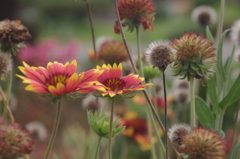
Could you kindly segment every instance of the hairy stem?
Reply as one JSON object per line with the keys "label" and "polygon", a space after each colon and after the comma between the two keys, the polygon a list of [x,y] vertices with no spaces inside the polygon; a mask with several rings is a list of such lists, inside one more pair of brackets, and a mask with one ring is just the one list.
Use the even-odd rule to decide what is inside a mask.
{"label": "hairy stem", "polygon": [[110,118],[110,122],[109,137],[109,146],[108,144],[109,147],[108,148],[109,152],[108,150],[109,154],[108,152],[109,158],[110,159],[112,159],[112,131],[113,121],[114,111],[115,105],[115,101],[113,98],[112,100],[111,113]]}
{"label": "hairy stem", "polygon": [[99,136],[96,149],[95,155],[95,159],[98,159],[98,153],[101,141],[102,137]]}
{"label": "hairy stem", "polygon": [[165,133],[166,141],[165,139],[166,154],[166,159],[168,159],[168,128],[167,113],[168,115],[167,108],[167,97],[166,88],[165,73],[166,72],[162,71],[163,79],[164,96],[164,115],[165,121],[164,119],[165,129]]}
{"label": "hairy stem", "polygon": [[52,134],[48,145],[46,153],[44,159],[48,159],[49,155],[53,145],[57,132],[59,124],[61,113],[61,111],[62,101],[59,101],[57,107],[57,116],[56,116],[54,125]]}
{"label": "hairy stem", "polygon": [[191,97],[190,108],[190,120],[191,126],[192,128],[196,127],[196,121],[195,106],[195,91],[194,87],[195,87],[194,81],[194,77],[190,77],[190,93]]}

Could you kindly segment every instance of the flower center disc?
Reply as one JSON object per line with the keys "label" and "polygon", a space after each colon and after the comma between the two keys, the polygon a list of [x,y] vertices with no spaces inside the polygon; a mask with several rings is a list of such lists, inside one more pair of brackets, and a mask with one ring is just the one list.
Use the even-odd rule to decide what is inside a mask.
{"label": "flower center disc", "polygon": [[110,88],[110,90],[115,91],[121,90],[125,88],[126,82],[125,81],[121,79],[110,78],[105,80],[102,82],[105,86],[106,86]]}
{"label": "flower center disc", "polygon": [[67,81],[67,80],[70,78],[65,75],[53,75],[53,76],[48,79],[47,78],[46,85],[49,86],[50,85],[55,86],[58,84],[56,83],[61,83],[65,85]]}

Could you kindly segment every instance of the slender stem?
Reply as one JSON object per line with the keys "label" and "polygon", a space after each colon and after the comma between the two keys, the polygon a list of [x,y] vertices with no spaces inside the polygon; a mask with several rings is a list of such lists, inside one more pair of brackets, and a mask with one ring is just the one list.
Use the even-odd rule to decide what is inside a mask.
{"label": "slender stem", "polygon": [[100,145],[102,137],[99,136],[96,149],[95,155],[95,159],[98,159],[98,152]]}
{"label": "slender stem", "polygon": [[231,154],[235,145],[237,140],[236,141],[238,134],[238,128],[239,130],[238,125],[238,119],[240,107],[240,101],[239,99],[238,108],[235,116],[233,130],[233,135],[231,141],[230,152],[229,150],[230,153],[228,154]]}
{"label": "slender stem", "polygon": [[56,135],[58,129],[61,113],[61,111],[62,101],[59,101],[57,107],[57,116],[56,116],[54,125],[53,130],[48,146],[44,159],[48,159],[48,157],[52,148]]}
{"label": "slender stem", "polygon": [[194,77],[190,77],[190,93],[191,97],[190,110],[191,126],[192,128],[196,127],[196,122],[195,107],[195,91],[194,86],[195,88],[194,81]]}
{"label": "slender stem", "polygon": [[7,85],[7,86],[6,101],[4,106],[3,115],[3,123],[5,123],[6,122],[7,112],[9,104],[11,94],[12,84],[12,73],[10,70],[9,75],[9,77]]}
{"label": "slender stem", "polygon": [[[10,118],[11,123],[12,125],[15,121],[14,117],[8,104],[7,107],[7,111]],[[6,98],[4,94],[1,86],[0,87],[0,94],[2,97],[4,103],[6,103]]]}
{"label": "slender stem", "polygon": [[153,137],[151,129],[151,122],[150,113],[151,112],[147,111],[147,125],[149,140],[151,145],[151,149],[152,159],[157,159],[156,150],[155,144],[154,144],[152,139]]}
{"label": "slender stem", "polygon": [[137,70],[134,63],[131,55],[130,50],[127,43],[125,35],[123,31],[123,29],[121,23],[120,17],[118,9],[118,6],[117,1],[119,0],[114,0],[116,13],[118,22],[119,23],[119,27],[123,42],[126,48],[128,56],[129,56],[130,62],[132,66],[133,70],[135,74],[139,74],[137,72]]}
{"label": "slender stem", "polygon": [[91,9],[89,4],[88,0],[84,0],[86,3],[86,5],[88,12],[89,19],[91,28],[92,40],[94,50],[95,64],[96,66],[98,62],[97,54],[96,45],[95,38],[94,27],[92,15]]}
{"label": "slender stem", "polygon": [[168,128],[167,113],[167,99],[166,86],[165,75],[165,71],[162,71],[163,79],[164,96],[164,111],[165,123],[164,121],[165,127],[165,133],[166,141],[165,139],[166,154],[166,159],[168,159]]}
{"label": "slender stem", "polygon": [[141,46],[140,37],[139,26],[137,26],[136,29],[137,43],[137,47],[138,61],[139,75],[142,77],[144,77],[143,68],[142,60],[141,51]]}
{"label": "slender stem", "polygon": [[[165,129],[153,105],[146,91],[147,90],[143,90],[143,92],[147,101],[148,102],[152,112],[163,132],[165,132]],[[135,74],[138,74],[137,70],[133,62],[131,54],[128,46],[126,40],[125,35],[123,31],[122,27],[123,26],[119,25],[121,36],[122,34],[122,39],[125,45],[128,55],[129,56],[132,67]],[[117,0],[113,0],[115,1],[115,8],[117,16],[118,22],[120,24],[121,24],[121,22],[118,9]],[[171,145],[173,149],[177,155],[177,156],[181,155],[179,153],[170,139],[168,137],[169,142]]]}
{"label": "slender stem", "polygon": [[116,100],[112,99],[112,104],[111,111],[110,122],[109,137],[109,159],[112,159],[112,129],[113,121],[114,111],[115,105],[115,101]]}
{"label": "slender stem", "polygon": [[216,122],[216,126],[217,128],[216,129],[218,133],[219,137],[221,134],[222,127],[223,121],[224,116],[226,109],[227,108],[223,109],[219,115],[217,117]]}
{"label": "slender stem", "polygon": [[[221,0],[220,9],[219,18],[217,30],[216,41],[216,45],[218,45],[218,44],[220,40],[221,35],[223,30],[224,14],[225,8],[225,0]],[[215,46],[217,47],[219,46]]]}

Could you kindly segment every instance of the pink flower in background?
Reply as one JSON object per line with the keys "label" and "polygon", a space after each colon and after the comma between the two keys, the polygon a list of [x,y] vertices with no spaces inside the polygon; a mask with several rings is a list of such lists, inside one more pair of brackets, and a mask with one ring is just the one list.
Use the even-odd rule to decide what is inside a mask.
{"label": "pink flower in background", "polygon": [[25,61],[27,63],[32,66],[46,66],[49,61],[57,61],[61,63],[64,63],[68,61],[71,61],[76,58],[80,48],[80,44],[77,40],[73,40],[67,43],[62,45],[57,39],[52,38],[48,38],[35,45],[28,45],[24,48],[21,48],[19,52],[18,56],[21,61]]}

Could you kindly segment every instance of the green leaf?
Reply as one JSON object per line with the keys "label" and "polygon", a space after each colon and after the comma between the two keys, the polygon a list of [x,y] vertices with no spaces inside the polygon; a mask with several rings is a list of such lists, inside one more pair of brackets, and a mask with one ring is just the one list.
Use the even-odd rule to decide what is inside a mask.
{"label": "green leaf", "polygon": [[216,83],[212,75],[210,76],[209,77],[209,78],[207,82],[208,87],[207,91],[211,102],[213,106],[213,109],[215,114],[219,114],[220,112],[218,105],[219,101],[218,103],[218,98],[217,94],[216,90],[217,91],[216,87]]}
{"label": "green leaf", "polygon": [[195,99],[196,113],[200,122],[203,127],[212,129],[213,130],[214,128],[215,120],[213,115],[210,109],[205,102],[201,98],[197,97]]}
{"label": "green leaf", "polygon": [[223,69],[222,54],[222,48],[224,39],[228,31],[230,31],[230,29],[228,29],[224,31],[218,45],[218,49],[217,60],[217,65],[218,73],[220,74],[220,78],[221,77],[223,82],[224,82],[226,81],[224,67]]}
{"label": "green leaf", "polygon": [[209,29],[208,25],[206,28],[206,34],[210,41],[210,42],[214,42],[214,39],[210,30]]}
{"label": "green leaf", "polygon": [[230,105],[236,101],[240,98],[240,73],[237,78],[231,88],[228,93],[223,99],[220,103],[219,106],[220,108],[225,109]]}
{"label": "green leaf", "polygon": [[235,147],[233,151],[230,159],[238,159],[240,157],[239,153],[240,155],[240,140],[237,145]]}

